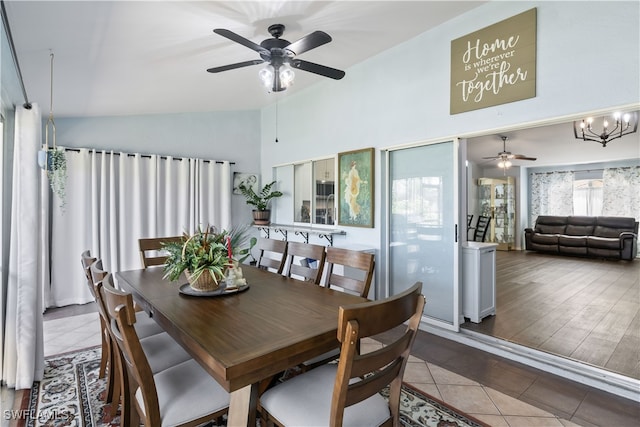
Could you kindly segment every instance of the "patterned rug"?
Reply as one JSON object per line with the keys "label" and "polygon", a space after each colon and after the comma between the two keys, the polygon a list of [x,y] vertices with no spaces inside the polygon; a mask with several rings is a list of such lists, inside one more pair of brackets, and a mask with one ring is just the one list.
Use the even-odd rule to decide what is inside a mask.
{"label": "patterned rug", "polygon": [[[34,384],[19,413],[20,421],[18,425],[28,427],[53,427],[72,426],[111,427],[120,425],[119,411],[112,415],[109,404],[104,406],[105,380],[98,378],[100,358],[100,346],[84,350],[48,357],[45,361],[45,371],[43,380]],[[404,426],[421,427],[485,426],[481,422],[410,386],[405,384],[401,398],[401,421]]]}

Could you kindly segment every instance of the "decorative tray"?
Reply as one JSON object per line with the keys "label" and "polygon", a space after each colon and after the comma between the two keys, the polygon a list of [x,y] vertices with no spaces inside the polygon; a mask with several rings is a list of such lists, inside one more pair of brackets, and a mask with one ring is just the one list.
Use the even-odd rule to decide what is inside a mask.
{"label": "decorative tray", "polygon": [[249,284],[242,285],[238,287],[231,288],[227,288],[227,284],[223,282],[220,285],[218,289],[211,291],[199,291],[195,290],[191,287],[189,283],[184,284],[180,286],[179,291],[182,294],[190,296],[205,297],[213,297],[226,295],[233,294],[245,291],[249,288]]}

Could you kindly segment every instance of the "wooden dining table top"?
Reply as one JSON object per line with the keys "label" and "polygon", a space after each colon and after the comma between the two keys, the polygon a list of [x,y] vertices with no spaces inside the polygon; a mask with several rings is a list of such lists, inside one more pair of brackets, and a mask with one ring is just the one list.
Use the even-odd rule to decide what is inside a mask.
{"label": "wooden dining table top", "polygon": [[364,298],[290,278],[258,268],[243,265],[242,270],[250,288],[242,292],[215,297],[188,296],[180,293],[179,288],[187,279],[171,282],[163,278],[163,269],[158,267],[116,273],[119,286],[133,294],[135,300],[219,382],[227,391],[232,392],[260,381],[339,346],[337,335],[338,311],[340,306],[364,302]]}

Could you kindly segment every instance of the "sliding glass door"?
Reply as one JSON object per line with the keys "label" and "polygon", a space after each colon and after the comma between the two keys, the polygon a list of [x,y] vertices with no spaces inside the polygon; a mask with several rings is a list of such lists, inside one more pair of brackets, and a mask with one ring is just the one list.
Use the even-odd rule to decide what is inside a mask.
{"label": "sliding glass door", "polygon": [[459,327],[458,268],[458,241],[456,237],[458,217],[458,191],[457,140],[420,146],[390,150],[387,157],[387,246],[387,281],[389,294],[394,295],[408,288],[418,281],[423,282],[423,292],[427,301],[424,320],[438,326],[457,331]]}

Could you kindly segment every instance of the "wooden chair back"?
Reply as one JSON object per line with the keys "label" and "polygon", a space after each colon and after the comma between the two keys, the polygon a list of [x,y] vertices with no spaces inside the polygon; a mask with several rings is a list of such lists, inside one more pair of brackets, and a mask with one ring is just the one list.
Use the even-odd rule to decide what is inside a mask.
{"label": "wooden chair back", "polygon": [[118,406],[121,394],[120,384],[121,374],[117,358],[117,349],[110,330],[110,319],[107,313],[106,306],[101,290],[105,278],[109,273],[103,269],[103,264],[101,259],[97,259],[89,266],[89,279],[91,282],[91,286],[100,317],[102,336],[102,358],[106,360],[106,364],[109,370],[107,377],[106,400],[112,403],[112,409],[116,410]]}
{"label": "wooden chair back", "polygon": [[[370,287],[374,272],[375,262],[375,258],[374,254],[365,252],[329,246],[326,249],[327,274],[324,283],[324,287],[338,287],[348,292],[356,294],[367,299],[369,293]],[[347,269],[359,270],[352,275],[356,276],[358,275],[362,278],[355,278],[347,274]],[[337,265],[343,267],[343,271],[341,275],[333,268]]]}
{"label": "wooden chair back", "polygon": [[474,215],[472,214],[468,214],[467,217],[467,226],[469,229],[472,225],[472,223]]}
{"label": "wooden chair back", "polygon": [[[102,283],[101,290],[105,303],[107,314],[109,316],[112,336],[119,349],[118,355],[122,371],[121,379],[123,386],[123,410],[128,412],[122,416],[124,420],[136,419],[139,415],[143,425],[161,426],[161,422],[159,404],[152,370],[142,347],[134,326],[136,319],[132,295],[115,288],[111,274],[107,274]],[[142,393],[144,408],[140,408],[134,396],[138,387]],[[135,404],[136,411],[132,410]]]}
{"label": "wooden chair back", "polygon": [[168,256],[162,254],[163,244],[170,242],[175,242],[179,243],[182,242],[182,236],[173,236],[169,237],[147,238],[141,238],[138,240],[141,259],[143,268],[147,268],[151,266],[164,265]]}
{"label": "wooden chair back", "polygon": [[[399,416],[400,394],[405,367],[420,323],[425,303],[425,299],[421,292],[422,282],[417,282],[409,289],[395,296],[382,300],[341,307],[339,311],[338,324],[338,339],[341,343],[341,349],[331,406],[331,426],[341,426],[345,408],[364,400],[380,391],[388,385],[390,389],[388,401],[393,425],[399,425]],[[356,344],[360,339],[378,334],[395,328],[408,321],[405,332],[393,342],[376,351],[360,354],[356,350]]]}
{"label": "wooden chair back", "polygon": [[260,268],[276,270],[278,274],[282,274],[284,268],[287,252],[287,241],[268,239],[264,239],[260,238],[257,243],[256,246],[259,252],[258,256],[257,265]]}
{"label": "wooden chair back", "polygon": [[87,284],[94,299],[96,297],[94,292],[93,281],[90,268],[92,264],[96,261],[96,258],[91,256],[90,250],[86,250],[81,253],[81,263],[85,276],[87,280]]}
{"label": "wooden chair back", "polygon": [[477,221],[474,234],[474,241],[481,242],[485,241],[491,219],[491,217],[480,215]]}
{"label": "wooden chair back", "polygon": [[[302,277],[304,281],[309,281],[319,285],[322,277],[326,254],[324,246],[298,242],[288,242],[287,248],[286,277],[298,276]],[[314,268],[309,264],[310,260],[316,260],[317,268]]]}

